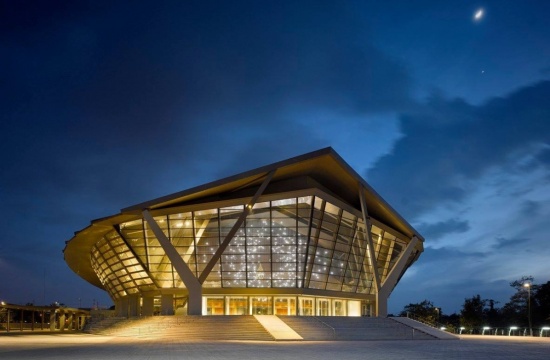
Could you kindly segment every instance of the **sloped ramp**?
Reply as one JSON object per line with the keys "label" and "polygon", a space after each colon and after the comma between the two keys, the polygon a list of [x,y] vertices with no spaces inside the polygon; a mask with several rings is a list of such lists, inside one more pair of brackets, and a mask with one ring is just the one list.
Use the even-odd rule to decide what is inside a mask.
{"label": "sloped ramp", "polygon": [[425,324],[415,320],[405,317],[390,317],[392,318],[387,318],[408,326],[414,329],[430,335],[438,339],[443,340],[457,340],[460,338],[457,336],[449,333],[429,326]]}
{"label": "sloped ramp", "polygon": [[295,331],[284,322],[275,315],[253,315],[256,319],[271,335],[275,340],[303,340],[303,338]]}

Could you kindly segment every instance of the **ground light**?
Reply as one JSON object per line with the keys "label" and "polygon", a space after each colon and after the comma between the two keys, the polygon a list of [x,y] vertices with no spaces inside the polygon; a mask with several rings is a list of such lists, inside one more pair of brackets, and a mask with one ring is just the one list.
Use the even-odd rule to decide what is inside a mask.
{"label": "ground light", "polygon": [[540,333],[540,337],[542,337],[544,331],[546,331],[550,330],[550,327],[542,327]]}
{"label": "ground light", "polygon": [[512,326],[509,328],[509,332],[508,336],[511,336],[512,331],[518,330],[518,327],[516,326]]}
{"label": "ground light", "polygon": [[459,334],[463,334],[462,333],[465,329],[465,327],[460,327],[459,330]]}
{"label": "ground light", "polygon": [[482,335],[484,335],[486,330],[490,330],[491,328],[492,327],[484,326],[483,328]]}

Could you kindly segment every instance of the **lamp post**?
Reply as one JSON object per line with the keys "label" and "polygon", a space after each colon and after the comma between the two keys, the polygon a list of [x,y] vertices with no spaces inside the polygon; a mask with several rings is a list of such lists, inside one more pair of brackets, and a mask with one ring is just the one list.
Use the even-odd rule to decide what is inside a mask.
{"label": "lamp post", "polygon": [[528,292],[528,316],[529,332],[530,336],[533,336],[532,330],[531,317],[530,298],[530,292],[531,284],[529,283],[524,283],[524,285],[523,286],[527,288]]}

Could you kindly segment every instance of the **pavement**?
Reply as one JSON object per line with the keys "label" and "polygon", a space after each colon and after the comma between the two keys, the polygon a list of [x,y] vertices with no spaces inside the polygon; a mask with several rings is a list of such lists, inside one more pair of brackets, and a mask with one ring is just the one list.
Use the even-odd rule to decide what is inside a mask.
{"label": "pavement", "polygon": [[146,339],[92,335],[88,334],[20,335],[12,334],[0,337],[0,360],[21,359],[189,359],[234,360],[257,359],[267,360],[284,359],[304,360],[389,359],[405,359],[409,360],[424,359],[522,359],[550,359],[550,338],[490,336],[460,336],[460,341],[437,340],[339,341],[265,342],[243,341],[198,341],[191,342],[175,339]]}

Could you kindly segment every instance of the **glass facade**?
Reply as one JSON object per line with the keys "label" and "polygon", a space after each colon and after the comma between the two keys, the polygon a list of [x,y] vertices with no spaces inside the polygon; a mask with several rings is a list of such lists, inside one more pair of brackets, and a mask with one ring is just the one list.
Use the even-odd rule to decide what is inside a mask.
{"label": "glass facade", "polygon": [[[371,265],[367,250],[367,229],[360,214],[351,212],[318,196],[287,197],[286,198],[256,203],[203,283],[203,288],[243,289],[254,288],[286,289],[312,289],[342,293],[371,295],[375,293],[372,266],[377,266],[382,282],[387,277],[407,243],[395,232],[382,226],[372,225],[371,232],[376,261]],[[96,243],[91,252],[92,267],[113,299],[119,299],[128,295],[164,289],[184,289],[185,285],[174,268],[148,223],[141,218],[117,225]],[[169,214],[153,218],[197,279],[245,209],[245,200],[242,204],[184,212],[164,210]],[[346,312],[345,301],[328,301],[304,297],[257,297],[209,297],[204,311],[209,314],[260,314],[338,315]],[[413,252],[407,262],[412,262],[417,253]]]}
{"label": "glass facade", "polygon": [[355,316],[366,315],[361,313],[361,309],[368,305],[358,300],[305,296],[205,296],[203,299],[203,315],[265,315],[292,316],[298,314],[302,316]]}

